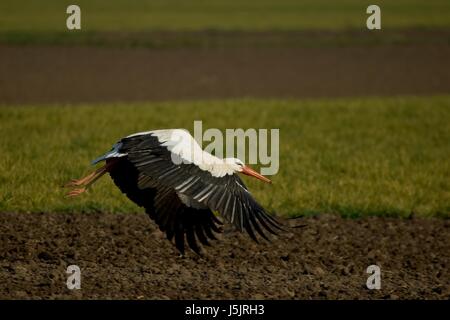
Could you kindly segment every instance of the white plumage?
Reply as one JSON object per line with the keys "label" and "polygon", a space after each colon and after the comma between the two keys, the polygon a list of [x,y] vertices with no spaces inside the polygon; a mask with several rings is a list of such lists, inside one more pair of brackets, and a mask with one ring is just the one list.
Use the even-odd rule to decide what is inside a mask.
{"label": "white plumage", "polygon": [[[215,177],[222,177],[226,175],[230,175],[239,170],[239,164],[244,164],[239,159],[233,158],[229,158],[221,159],[202,150],[200,146],[187,130],[183,129],[167,129],[165,130],[156,130],[137,133],[128,136],[125,138],[130,138],[145,135],[151,135],[156,137],[162,146],[166,147],[173,155],[172,160],[175,164],[186,163],[184,164],[192,163],[196,165],[202,170],[210,172]],[[92,161],[92,165],[107,159],[126,156],[126,153],[120,153],[119,151],[122,146],[122,142],[117,142],[110,151],[98,158]]]}

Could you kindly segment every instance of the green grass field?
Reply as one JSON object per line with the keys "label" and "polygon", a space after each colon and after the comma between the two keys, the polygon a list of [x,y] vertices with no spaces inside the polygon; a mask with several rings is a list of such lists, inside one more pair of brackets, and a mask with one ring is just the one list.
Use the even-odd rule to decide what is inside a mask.
{"label": "green grass field", "polygon": [[[209,0],[114,0],[110,1],[90,0],[80,0],[76,2],[82,8],[83,26],[86,31],[135,31],[158,30],[202,30],[207,29],[230,30],[274,30],[320,29],[365,28],[366,12],[367,6],[374,3],[357,0],[332,1],[328,0],[307,0],[303,1],[287,0]],[[40,1],[2,0],[0,4],[1,17],[0,22],[0,30],[57,31],[65,31],[66,7],[74,2],[68,1],[52,0]],[[431,0],[427,1],[411,0],[380,0],[376,2],[382,9],[383,24],[386,28],[401,27],[450,27],[450,3],[445,0]]]}
{"label": "green grass field", "polygon": [[[27,44],[70,45],[141,46],[155,48],[197,46],[205,47],[218,46],[245,46],[249,44],[274,46],[281,45],[325,46],[323,45],[436,42],[447,44],[450,24],[450,2],[446,0],[431,0],[427,1],[411,0],[381,0],[377,2],[381,9],[383,30],[378,32],[368,32],[366,28],[366,7],[373,3],[356,0],[335,1],[325,0],[262,0],[258,1],[248,0],[112,0],[107,2],[98,0],[80,0],[76,2],[81,7],[82,30],[72,32],[66,29],[66,9],[71,1],[49,0],[44,1],[2,0],[0,4],[0,43],[20,45]],[[269,37],[257,40],[247,37],[242,40],[233,32],[246,33],[272,32]],[[296,36],[289,32],[318,31],[332,32],[332,35],[314,35]],[[426,31],[426,35],[409,35],[403,31],[412,29]],[[432,31],[438,32],[442,37],[429,37]],[[354,32],[365,33],[366,37],[360,35],[355,37]]]}
{"label": "green grass field", "polygon": [[273,185],[264,184],[246,177],[249,187],[264,206],[285,216],[295,216],[325,212],[335,212],[345,216],[378,215],[407,216],[413,212],[421,216],[450,216],[450,96],[418,98],[411,97],[322,100],[240,100],[100,105],[36,107],[0,107],[0,212],[93,212],[97,211],[120,212],[141,211],[116,189],[109,177],[102,178],[87,194],[75,199],[66,199],[61,185],[70,179],[79,177],[92,169],[89,165],[90,160],[105,152],[122,136],[149,129],[181,127],[193,131],[193,120],[203,120],[203,128],[280,128],[280,172],[272,177]]}

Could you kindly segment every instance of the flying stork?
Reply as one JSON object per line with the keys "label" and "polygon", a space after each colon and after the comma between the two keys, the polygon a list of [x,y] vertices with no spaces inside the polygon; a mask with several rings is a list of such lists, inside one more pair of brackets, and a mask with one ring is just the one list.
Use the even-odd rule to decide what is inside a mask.
{"label": "flying stork", "polygon": [[214,232],[221,232],[222,222],[214,215],[219,212],[223,218],[241,231],[245,230],[254,241],[258,242],[256,234],[268,240],[265,231],[275,234],[284,228],[274,217],[270,216],[252,196],[237,173],[247,174],[270,184],[271,181],[245,165],[241,160],[234,158],[221,159],[204,151],[190,134],[185,129],[168,129],[143,132],[130,135],[118,141],[109,152],[92,161],[92,165],[105,161],[105,165],[85,177],[71,181],[66,186],[73,188],[66,196],[78,196],[103,175],[107,172],[119,189],[131,200],[145,209],[146,213],[158,224],[161,231],[165,232],[168,240],[175,238],[175,246],[183,256],[185,248],[185,241],[194,252],[201,254],[197,240],[204,245],[209,245],[208,239],[216,239]]}

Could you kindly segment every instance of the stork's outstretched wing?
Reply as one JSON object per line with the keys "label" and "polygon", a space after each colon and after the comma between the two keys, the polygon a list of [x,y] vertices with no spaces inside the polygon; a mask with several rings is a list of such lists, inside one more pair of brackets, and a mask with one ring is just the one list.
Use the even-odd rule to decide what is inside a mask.
{"label": "stork's outstretched wing", "polygon": [[140,173],[125,157],[111,161],[118,160],[110,174],[114,182],[119,188],[124,193],[133,201],[140,206],[144,207],[149,216],[157,223],[161,231],[165,232],[168,239],[171,240],[175,237],[175,244],[178,250],[183,254],[185,250],[185,240],[193,251],[199,254],[200,250],[196,240],[197,239],[204,245],[209,245],[209,239],[217,239],[213,232],[221,232],[220,224],[222,224],[209,209],[197,209],[184,205],[174,190]]}
{"label": "stork's outstretched wing", "polygon": [[218,211],[226,220],[234,225],[241,231],[245,229],[253,239],[257,241],[256,233],[267,239],[263,229],[275,234],[282,228],[279,222],[272,217],[260,206],[247,189],[241,179],[235,174],[226,174],[222,176],[214,176],[207,170],[203,170],[196,164],[192,162],[180,163],[172,161],[179,155],[169,150],[167,146],[158,139],[158,135],[151,133],[130,136],[121,140],[117,151],[121,154],[136,168],[138,172],[155,181],[165,188],[169,188],[179,195],[183,195],[203,205],[213,211]]}

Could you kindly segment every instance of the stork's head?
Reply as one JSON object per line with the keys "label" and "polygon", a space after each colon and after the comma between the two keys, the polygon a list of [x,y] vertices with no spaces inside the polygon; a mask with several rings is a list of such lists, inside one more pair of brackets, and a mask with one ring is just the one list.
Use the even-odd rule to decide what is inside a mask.
{"label": "stork's head", "polygon": [[271,180],[265,177],[244,164],[240,159],[234,158],[225,158],[225,163],[231,167],[235,172],[237,172],[250,176],[252,176],[258,179],[271,184]]}

